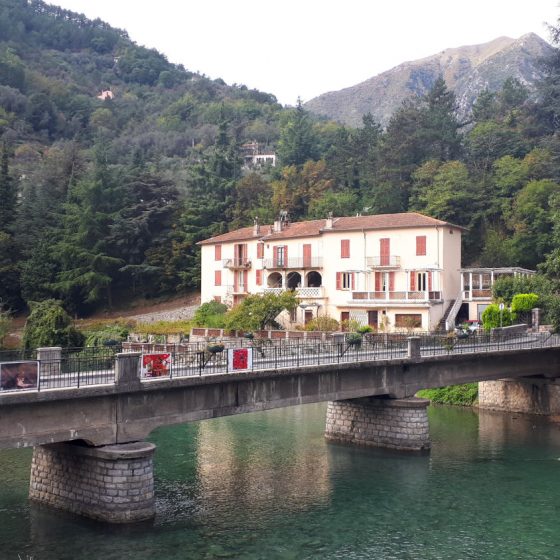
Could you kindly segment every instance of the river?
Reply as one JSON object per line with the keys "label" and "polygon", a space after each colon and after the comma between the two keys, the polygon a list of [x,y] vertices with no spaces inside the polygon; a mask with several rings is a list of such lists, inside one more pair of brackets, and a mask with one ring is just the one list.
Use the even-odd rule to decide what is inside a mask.
{"label": "river", "polygon": [[27,503],[31,450],[0,450],[0,558],[12,560],[176,560],[236,558],[249,559],[324,559],[467,560],[560,559],[560,426],[532,417],[432,406],[429,411],[433,446],[430,455],[420,456],[327,444],[323,437],[326,404],[316,404],[204,421],[159,429],[150,438],[157,446],[155,464],[157,515],[154,522],[130,527],[116,527],[85,520]]}

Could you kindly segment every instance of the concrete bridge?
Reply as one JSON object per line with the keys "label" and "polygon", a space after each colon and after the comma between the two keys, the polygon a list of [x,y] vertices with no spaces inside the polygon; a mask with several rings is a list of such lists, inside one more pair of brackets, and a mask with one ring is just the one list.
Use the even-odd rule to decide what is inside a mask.
{"label": "concrete bridge", "polygon": [[214,366],[207,375],[195,361],[185,362],[173,377],[141,377],[141,355],[137,353],[117,354],[114,370],[96,372],[91,379],[95,385],[78,387],[46,388],[64,374],[58,369],[51,350],[42,390],[26,390],[0,393],[0,447],[35,446],[30,487],[30,498],[64,509],[99,519],[122,522],[146,519],[154,514],[152,459],[154,445],[143,441],[156,427],[222,416],[328,400],[326,437],[334,441],[418,451],[428,450],[430,445],[425,400],[412,398],[418,390],[474,381],[495,381],[507,378],[527,387],[526,394],[540,412],[555,414],[560,411],[556,377],[560,375],[560,338],[548,335],[529,335],[503,341],[467,342],[461,346],[448,347],[417,338],[408,339],[405,346],[350,349],[335,345],[331,348],[317,347],[315,354],[298,347],[298,357],[280,355],[273,364],[270,355],[262,354],[261,369],[224,373]]}

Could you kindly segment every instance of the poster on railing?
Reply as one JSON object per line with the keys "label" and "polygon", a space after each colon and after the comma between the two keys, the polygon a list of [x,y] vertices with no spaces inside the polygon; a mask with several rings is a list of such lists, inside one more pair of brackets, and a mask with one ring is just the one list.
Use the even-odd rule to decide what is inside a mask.
{"label": "poster on railing", "polygon": [[36,390],[38,386],[39,368],[39,363],[36,361],[22,361],[18,362],[14,362],[0,363],[0,390],[7,391]]}
{"label": "poster on railing", "polygon": [[243,371],[252,369],[253,365],[253,348],[239,348],[237,349],[228,349],[228,371]]}
{"label": "poster on railing", "polygon": [[152,354],[142,354],[142,377],[158,377],[170,375],[172,360],[172,355],[169,353],[156,353]]}

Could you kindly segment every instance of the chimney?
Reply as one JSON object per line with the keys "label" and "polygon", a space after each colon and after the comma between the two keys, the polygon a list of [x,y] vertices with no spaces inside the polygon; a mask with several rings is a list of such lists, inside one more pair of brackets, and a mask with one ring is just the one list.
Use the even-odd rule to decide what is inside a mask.
{"label": "chimney", "polygon": [[329,212],[326,219],[325,228],[323,229],[333,229],[333,217],[332,212]]}
{"label": "chimney", "polygon": [[254,220],[253,235],[254,237],[258,237],[260,234],[260,225],[258,221],[258,217],[255,217]]}
{"label": "chimney", "polygon": [[274,232],[277,233],[282,232],[288,224],[288,215],[287,211],[283,210],[280,213],[279,219],[274,222]]}

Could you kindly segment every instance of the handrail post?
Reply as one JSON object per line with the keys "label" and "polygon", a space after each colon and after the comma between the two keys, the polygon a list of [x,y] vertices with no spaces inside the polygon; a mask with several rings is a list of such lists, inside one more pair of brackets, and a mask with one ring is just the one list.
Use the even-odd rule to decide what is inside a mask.
{"label": "handrail post", "polygon": [[39,378],[43,377],[46,373],[47,378],[52,375],[60,377],[61,369],[62,347],[43,347],[37,349],[37,360],[39,363],[40,372],[39,373]]}
{"label": "handrail post", "polygon": [[119,388],[138,388],[141,386],[140,371],[141,352],[133,352],[129,353],[119,353],[116,355],[115,366],[115,382]]}
{"label": "handrail post", "polygon": [[417,359],[421,358],[421,350],[420,341],[421,341],[420,337],[408,337],[408,350],[407,357],[410,359]]}

